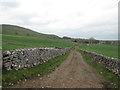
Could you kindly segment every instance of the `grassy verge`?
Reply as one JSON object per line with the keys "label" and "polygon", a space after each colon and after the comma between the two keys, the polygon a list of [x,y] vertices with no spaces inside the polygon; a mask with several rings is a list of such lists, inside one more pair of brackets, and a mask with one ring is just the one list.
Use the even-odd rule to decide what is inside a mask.
{"label": "grassy verge", "polygon": [[104,85],[105,83],[105,87],[110,88],[119,88],[120,90],[120,77],[119,77],[115,75],[111,72],[109,71],[105,68],[97,64],[92,60],[91,60],[89,56],[81,52],[80,52],[86,62],[96,69],[101,75],[103,77],[103,81],[104,79],[105,81]]}
{"label": "grassy verge", "polygon": [[55,68],[59,66],[62,62],[64,60],[67,58],[70,52],[67,53],[67,54],[60,56],[57,57],[46,62],[46,63],[35,66],[31,68],[18,70],[19,71],[14,70],[10,71],[4,71],[3,69],[3,76],[2,74],[3,78],[2,76],[3,83],[2,81],[3,87],[8,87],[10,83],[12,84],[13,83],[14,84],[18,82],[20,80],[29,79],[27,78],[35,77],[41,75],[39,76],[47,75],[53,71],[55,70]]}

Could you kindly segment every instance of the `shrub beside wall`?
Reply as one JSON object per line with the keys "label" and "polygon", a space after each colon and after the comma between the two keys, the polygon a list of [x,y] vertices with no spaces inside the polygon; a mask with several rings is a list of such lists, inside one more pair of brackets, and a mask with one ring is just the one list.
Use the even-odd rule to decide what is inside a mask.
{"label": "shrub beside wall", "polygon": [[98,64],[99,64],[104,67],[106,68],[115,74],[119,76],[120,76],[120,59],[107,57],[96,53],[95,52],[91,52],[86,50],[79,50],[82,52],[86,54],[94,61]]}
{"label": "shrub beside wall", "polygon": [[40,64],[44,63],[50,59],[54,58],[58,56],[66,53],[69,49],[70,48],[32,48],[28,49],[24,49],[12,50],[4,52],[3,53],[3,69],[10,70],[14,69],[17,70],[19,69],[32,67],[37,65]]}

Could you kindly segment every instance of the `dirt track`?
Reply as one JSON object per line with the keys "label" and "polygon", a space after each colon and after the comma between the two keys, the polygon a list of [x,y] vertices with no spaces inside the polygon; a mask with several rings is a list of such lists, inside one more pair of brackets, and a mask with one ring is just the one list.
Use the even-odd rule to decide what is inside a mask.
{"label": "dirt track", "polygon": [[68,58],[53,72],[49,75],[47,76],[34,78],[29,80],[20,82],[19,84],[14,85],[14,88],[29,88],[27,87],[32,88],[102,88],[103,86],[102,81],[100,76],[95,70],[95,69],[90,66],[85,62],[80,54],[80,53],[75,50],[73,51],[72,51]]}

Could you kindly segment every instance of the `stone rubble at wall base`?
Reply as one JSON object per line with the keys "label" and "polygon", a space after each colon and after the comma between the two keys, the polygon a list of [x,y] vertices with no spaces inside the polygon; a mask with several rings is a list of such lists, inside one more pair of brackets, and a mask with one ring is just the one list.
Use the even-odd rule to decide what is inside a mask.
{"label": "stone rubble at wall base", "polygon": [[47,61],[58,56],[65,54],[70,48],[59,48],[53,47],[55,48],[38,48],[22,49],[11,50],[9,51],[3,52],[3,69],[10,70],[14,69],[17,70],[24,68],[27,68],[35,66],[39,64],[45,63]]}
{"label": "stone rubble at wall base", "polygon": [[86,50],[79,50],[82,52],[86,54],[94,61],[98,64],[106,68],[110,71],[119,76],[120,76],[120,59],[107,57],[96,53],[95,52],[91,52]]}

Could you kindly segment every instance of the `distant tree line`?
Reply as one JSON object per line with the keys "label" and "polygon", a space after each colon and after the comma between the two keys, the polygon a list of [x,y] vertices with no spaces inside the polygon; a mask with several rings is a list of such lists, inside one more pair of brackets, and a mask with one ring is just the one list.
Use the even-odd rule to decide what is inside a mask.
{"label": "distant tree line", "polygon": [[99,44],[112,45],[120,45],[120,41],[115,40],[117,41],[108,41],[100,40],[96,40],[96,39],[92,37],[88,39],[75,38],[65,37],[67,36],[63,37],[63,39],[67,40],[65,41],[70,41],[75,42],[87,44]]}

